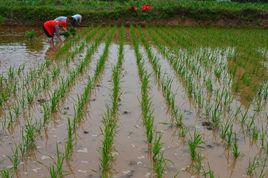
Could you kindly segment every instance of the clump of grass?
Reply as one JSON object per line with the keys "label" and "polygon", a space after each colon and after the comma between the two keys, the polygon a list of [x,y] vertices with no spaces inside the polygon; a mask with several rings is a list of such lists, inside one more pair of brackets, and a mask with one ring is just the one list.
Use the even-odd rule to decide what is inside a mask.
{"label": "clump of grass", "polygon": [[200,147],[204,142],[203,143],[202,137],[199,133],[195,132],[193,137],[190,137],[192,138],[188,141],[188,145],[190,152],[192,161],[196,160],[196,148]]}
{"label": "clump of grass", "polygon": [[20,151],[23,156],[24,154],[29,152],[31,150],[35,148],[35,138],[37,130],[35,125],[30,122],[32,121],[28,121],[27,124],[26,124],[22,134],[22,142],[20,146]]}
{"label": "clump of grass", "polygon": [[233,144],[232,145],[232,151],[234,159],[237,159],[239,157],[240,153],[238,149],[237,141],[236,137],[236,133],[234,139],[235,140]]}
{"label": "clump of grass", "polygon": [[25,36],[28,40],[32,40],[36,35],[36,34],[35,30],[30,30],[32,31],[27,31],[25,32]]}
{"label": "clump of grass", "polygon": [[8,157],[9,159],[12,163],[12,168],[15,172],[16,171],[20,162],[19,159],[19,150],[17,146],[16,147],[14,151],[13,149],[13,155]]}
{"label": "clump of grass", "polygon": [[4,17],[0,15],[0,25],[4,24],[5,20],[5,18]]}
{"label": "clump of grass", "polygon": [[246,175],[251,176],[253,176],[256,170],[259,165],[259,162],[258,157],[255,156],[253,160],[254,161],[249,161],[249,163],[247,169]]}
{"label": "clump of grass", "polygon": [[70,118],[68,118],[68,137],[67,141],[65,145],[65,155],[67,160],[69,160],[71,158],[73,151],[73,143],[74,137],[75,125],[75,121],[71,122]]}
{"label": "clump of grass", "polygon": [[165,170],[166,165],[166,161],[163,155],[162,149],[161,136],[162,135],[156,135],[154,139],[152,150],[153,156],[154,165],[154,169],[156,174],[156,177],[160,178],[164,176],[163,175]]}
{"label": "clump of grass", "polygon": [[2,178],[11,178],[10,170],[8,169],[4,169],[3,171],[2,169],[0,173],[1,177]]}
{"label": "clump of grass", "polygon": [[49,119],[50,115],[50,109],[49,104],[50,103],[46,102],[42,105],[43,113],[43,125],[45,125]]}
{"label": "clump of grass", "polygon": [[111,166],[111,162],[112,158],[111,151],[113,143],[116,126],[116,123],[113,117],[112,110],[109,108],[107,108],[104,116],[102,121],[103,125],[103,127],[101,130],[104,137],[104,138],[101,150],[101,161],[100,165],[102,172],[104,175],[107,174],[107,173]]}

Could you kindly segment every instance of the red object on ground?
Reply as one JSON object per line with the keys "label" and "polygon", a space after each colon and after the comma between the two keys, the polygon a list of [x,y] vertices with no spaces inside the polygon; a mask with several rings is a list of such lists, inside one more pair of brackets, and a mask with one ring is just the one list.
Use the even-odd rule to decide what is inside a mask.
{"label": "red object on ground", "polygon": [[43,26],[46,31],[47,31],[50,36],[53,36],[56,30],[55,26],[57,26],[55,25],[61,26],[65,28],[67,27],[67,23],[65,21],[61,21],[61,22],[53,20],[48,20],[50,21],[46,21]]}
{"label": "red object on ground", "polygon": [[144,5],[143,5],[141,10],[144,11],[146,11],[152,9],[152,5],[146,4]]}

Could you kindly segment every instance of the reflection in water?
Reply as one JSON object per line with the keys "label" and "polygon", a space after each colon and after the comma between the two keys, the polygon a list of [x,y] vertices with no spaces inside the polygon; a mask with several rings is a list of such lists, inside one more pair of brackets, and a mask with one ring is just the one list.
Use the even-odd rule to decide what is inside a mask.
{"label": "reflection in water", "polygon": [[[6,72],[10,66],[16,68],[22,64],[26,63],[26,67],[34,66],[41,62],[45,57],[46,51],[48,47],[46,40],[40,31],[34,27],[26,27],[6,26],[0,26],[0,67],[1,65],[0,73],[6,73]],[[32,40],[28,40],[25,36],[25,32],[33,29],[35,29],[36,35]]]}

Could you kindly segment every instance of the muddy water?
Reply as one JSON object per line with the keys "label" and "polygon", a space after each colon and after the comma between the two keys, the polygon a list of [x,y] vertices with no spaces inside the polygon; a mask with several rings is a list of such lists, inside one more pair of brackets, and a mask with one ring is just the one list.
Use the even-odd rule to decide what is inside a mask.
{"label": "muddy water", "polygon": [[[9,67],[14,67],[16,68],[22,64],[26,64],[27,67],[33,67],[45,59],[46,52],[49,48],[49,44],[48,44],[47,39],[43,34],[41,30],[35,27],[18,27],[0,26],[0,73],[6,73]],[[25,36],[25,31],[36,30],[36,36],[32,40],[28,40]]]}
{"label": "muddy water", "polygon": [[128,45],[124,45],[124,55],[123,72],[123,76],[121,84],[121,90],[122,94],[120,98],[121,100],[119,110],[119,116],[117,134],[115,140],[115,149],[118,155],[116,155],[115,160],[114,166],[113,166],[115,170],[114,177],[143,177],[147,175],[150,175],[151,171],[150,163],[148,155],[148,146],[146,142],[146,137],[142,122],[140,106],[138,98],[140,98],[140,84],[136,65],[136,61],[134,51],[132,47]]}
{"label": "muddy water", "polygon": [[[202,125],[206,117],[199,113],[198,107],[193,100],[188,98],[184,83],[179,78],[165,58],[156,48],[152,47],[153,54],[158,56],[162,71],[160,71],[173,79],[172,90],[176,94],[175,101],[184,116],[184,124],[189,129],[184,139],[179,137],[178,129],[171,126],[170,113],[167,112],[167,106],[161,90],[158,85],[144,49],[141,45],[140,50],[145,61],[145,67],[150,73],[152,105],[155,119],[155,130],[162,135],[163,150],[167,163],[164,177],[174,177],[177,173],[177,177],[199,177],[190,170],[191,161],[189,149],[187,143],[196,130],[201,134],[204,141],[201,148],[197,150],[203,157],[202,164],[206,170],[210,167],[214,172],[215,177],[244,177],[250,160],[252,161],[256,155],[265,156],[260,150],[260,143],[252,144],[249,133],[243,133],[238,119],[234,123],[234,130],[237,134],[237,141],[240,154],[238,160],[234,160],[230,149],[228,153],[218,131],[213,131]],[[112,154],[114,158],[111,170],[113,177],[152,177],[153,171],[146,141],[145,130],[142,121],[139,99],[140,95],[140,85],[134,51],[130,43],[126,42],[124,46],[124,59],[121,83],[121,90],[118,125],[114,147]],[[64,162],[64,170],[67,177],[100,177],[100,150],[103,138],[101,133],[102,119],[106,106],[111,104],[112,84],[112,67],[116,64],[118,49],[118,32],[114,43],[110,46],[108,59],[105,65],[105,69],[99,82],[92,93],[84,114],[84,119],[78,127],[72,159],[68,163]],[[93,75],[97,62],[104,49],[104,44],[101,44],[93,56],[90,64],[82,75],[78,77],[73,85],[59,104],[58,110],[51,119],[45,131],[42,131],[36,140],[36,150],[27,162],[20,163],[18,173],[20,177],[49,177],[49,168],[55,160],[57,142],[62,153],[64,149],[64,144],[67,139],[67,119],[74,117],[74,106],[77,101],[77,96],[82,94],[88,78]],[[19,117],[20,122],[16,126],[14,132],[10,133],[6,132],[1,133],[0,142],[0,169],[12,167],[7,156],[12,155],[12,148],[21,141],[21,131],[28,118],[32,117],[39,122],[42,116],[41,100],[48,98],[53,90],[59,86],[59,78],[67,75],[85,55],[85,50],[75,57],[68,68],[60,64],[62,71],[57,79],[48,90],[39,94],[27,111]],[[27,43],[19,38],[11,39],[6,44],[17,44],[26,48],[21,53],[36,55],[45,54],[47,43],[43,41],[43,48],[39,52],[27,49]],[[267,124],[265,117],[267,117],[267,106],[266,104],[255,121],[258,130]],[[194,81],[200,83],[199,87],[205,87],[202,78],[195,77]],[[236,108],[240,104],[240,100],[234,100],[232,107]],[[222,81],[215,81],[215,87],[223,86]],[[213,68],[207,70],[201,65],[203,72],[211,73]],[[221,122],[225,123],[229,118],[231,114],[227,115]],[[26,61],[20,61],[30,67],[30,63]],[[5,72],[5,65],[1,66],[1,70]],[[15,34],[25,34],[17,30]],[[13,33],[6,30],[7,35]],[[129,41],[129,35],[127,30],[127,38]],[[39,56],[41,61],[45,57]],[[257,170],[258,176],[261,168]],[[249,111],[255,111],[253,107]],[[216,76],[212,75],[213,81]]]}

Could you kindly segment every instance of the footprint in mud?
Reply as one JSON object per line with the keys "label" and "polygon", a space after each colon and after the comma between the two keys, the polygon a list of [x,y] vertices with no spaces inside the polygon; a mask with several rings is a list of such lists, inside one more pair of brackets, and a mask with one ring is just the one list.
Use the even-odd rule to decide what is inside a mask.
{"label": "footprint in mud", "polygon": [[187,115],[191,115],[192,113],[192,112],[188,110],[184,110],[184,113]]}
{"label": "footprint in mud", "polygon": [[69,110],[70,109],[68,105],[67,107],[64,107],[64,110]]}
{"label": "footprint in mud", "polygon": [[124,111],[123,114],[126,115],[126,114],[130,114],[130,112],[128,111]]}
{"label": "footprint in mud", "polygon": [[203,121],[202,123],[202,127],[203,126],[207,128],[207,130],[212,130],[213,129],[212,124],[211,122],[207,121]]}
{"label": "footprint in mud", "polygon": [[127,178],[135,176],[134,175],[134,170],[126,170],[128,171],[123,171],[124,176],[120,177],[123,178]]}
{"label": "footprint in mud", "polygon": [[45,103],[47,100],[43,98],[41,98],[36,101],[40,104],[41,104]]}

